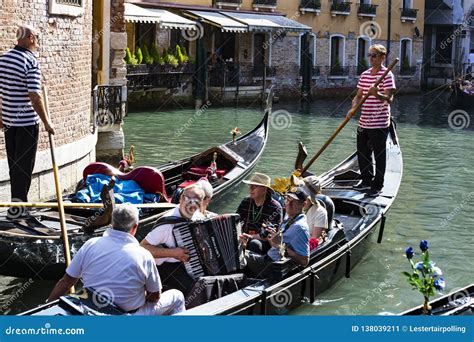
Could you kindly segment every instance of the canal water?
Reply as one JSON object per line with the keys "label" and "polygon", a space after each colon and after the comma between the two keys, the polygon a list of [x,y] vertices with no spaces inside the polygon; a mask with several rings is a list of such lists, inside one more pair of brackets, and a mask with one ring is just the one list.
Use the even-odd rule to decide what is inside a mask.
{"label": "canal water", "polygon": [[[474,155],[472,151],[474,128],[474,112],[447,107],[444,94],[432,93],[427,95],[398,95],[392,107],[392,113],[398,124],[398,132],[404,160],[404,174],[399,194],[388,216],[382,244],[377,244],[374,238],[367,246],[365,257],[352,272],[349,279],[342,279],[330,289],[319,295],[315,303],[307,303],[291,313],[297,315],[347,315],[356,314],[373,315],[398,313],[422,302],[422,296],[408,285],[401,272],[411,270],[404,253],[405,247],[412,246],[417,250],[421,239],[429,240],[431,257],[443,271],[448,292],[473,282],[474,255],[473,251]],[[153,111],[129,113],[124,126],[127,147],[134,144],[138,165],[156,165],[185,157],[230,140],[230,129],[237,127],[246,132],[256,126],[263,114],[257,105],[242,105],[238,107],[219,108],[211,104],[204,110],[177,109],[171,110],[159,108]],[[308,106],[302,106],[298,103],[275,103],[267,147],[255,170],[273,176],[286,176],[292,171],[299,141],[306,145],[310,155],[316,152],[342,121],[350,105],[350,99],[316,100]],[[54,284],[50,282],[38,281],[25,285],[25,280],[0,276],[0,307],[4,313],[14,313],[43,302]],[[314,173],[322,173],[341,161],[354,151],[356,123],[353,119],[311,168]],[[240,201],[247,193],[247,187],[242,183],[217,202],[212,204],[212,210],[219,213],[234,212]]]}

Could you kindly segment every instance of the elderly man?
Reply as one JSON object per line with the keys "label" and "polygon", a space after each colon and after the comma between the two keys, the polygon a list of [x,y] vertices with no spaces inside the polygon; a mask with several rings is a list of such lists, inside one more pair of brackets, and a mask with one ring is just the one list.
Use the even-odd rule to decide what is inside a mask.
{"label": "elderly man", "polygon": [[217,216],[217,214],[209,211],[207,209],[212,199],[213,195],[213,188],[209,181],[205,178],[202,178],[195,183],[200,186],[203,190],[205,195],[200,211],[204,216],[206,218],[211,218]]}
{"label": "elderly man", "polygon": [[[266,239],[271,246],[266,255],[259,255],[251,251],[246,253],[247,269],[252,276],[259,277],[271,277],[272,268],[271,266],[273,262],[281,260],[282,254],[293,260],[297,265],[306,266],[309,262],[309,257],[310,249],[309,242],[310,236],[309,229],[303,209],[307,203],[309,194],[301,187],[297,187],[285,195],[285,207],[287,215],[287,219],[283,222],[279,231],[268,228],[269,235]],[[244,233],[241,237],[241,241],[245,243],[254,237]],[[283,243],[282,245],[281,236],[283,237]]]}
{"label": "elderly man", "polygon": [[[311,238],[319,238],[322,234],[323,231],[327,231],[331,226],[334,213],[334,204],[330,197],[321,194],[321,185],[319,177],[315,176],[308,176],[303,179],[305,185],[305,189],[310,196],[309,206],[306,210],[307,219],[311,234]],[[320,201],[324,204],[323,205],[319,203]]]}
{"label": "elderly man", "polygon": [[[35,162],[38,140],[40,118],[43,123],[47,132],[54,135],[54,129],[45,110],[41,96],[41,74],[36,57],[33,52],[38,48],[39,33],[31,26],[20,26],[17,31],[17,45],[0,57],[0,127],[5,133],[5,141],[11,186],[11,195],[12,201],[22,201],[27,202],[27,197],[31,183],[32,174]],[[10,218],[16,218],[10,210],[8,216]]]}
{"label": "elderly man", "polygon": [[56,285],[47,300],[53,300],[58,298],[62,295],[81,278],[85,288],[92,288],[107,297],[125,312],[136,315],[162,315],[175,314],[184,310],[184,298],[182,293],[176,290],[172,290],[161,293],[161,281],[152,256],[148,251],[140,247],[134,236],[138,226],[138,210],[131,205],[124,204],[116,206],[112,215],[112,229],[107,230],[102,237],[93,238],[87,241],[76,254],[63,277]]}
{"label": "elderly man", "polygon": [[[181,196],[179,206],[165,214],[158,224],[141,242],[141,246],[149,250],[154,258],[159,271],[163,279],[165,286],[180,290],[186,295],[190,290],[194,282],[187,272],[183,263],[188,261],[189,257],[189,250],[177,246],[173,233],[174,223],[168,223],[172,219],[192,219],[196,212],[198,212],[202,206],[205,195],[204,191],[200,185],[194,184],[185,188]],[[201,213],[198,217],[202,217]]]}
{"label": "elderly man", "polygon": [[[352,102],[352,107],[347,114],[351,112],[366,94],[370,94],[367,100],[362,106],[362,113],[359,120],[359,125],[357,129],[357,146],[358,162],[362,180],[360,184],[356,185],[354,189],[360,191],[365,191],[368,196],[375,197],[381,193],[384,182],[384,177],[386,166],[386,142],[389,130],[391,113],[390,104],[393,100],[393,93],[396,87],[393,73],[390,71],[377,88],[373,86],[377,79],[381,77],[387,68],[383,65],[386,57],[387,51],[383,45],[376,44],[369,47],[369,57],[371,68],[361,74],[357,85],[358,91]],[[373,169],[372,156],[374,156],[375,162],[375,175]]]}
{"label": "elderly man", "polygon": [[270,186],[271,182],[271,178],[265,174],[256,172],[247,180],[242,181],[249,185],[249,196],[242,200],[238,207],[237,212],[240,216],[243,223],[243,231],[253,237],[247,246],[247,249],[259,254],[265,254],[271,247],[266,238],[258,234],[267,226],[279,226],[283,218],[283,210],[279,202],[275,200],[272,196],[273,191]]}

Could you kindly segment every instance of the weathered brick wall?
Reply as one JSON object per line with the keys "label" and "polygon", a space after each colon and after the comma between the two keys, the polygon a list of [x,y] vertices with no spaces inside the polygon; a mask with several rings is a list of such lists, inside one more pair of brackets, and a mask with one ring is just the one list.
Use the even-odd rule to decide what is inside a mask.
{"label": "weathered brick wall", "polygon": [[125,9],[124,4],[124,0],[111,0],[111,12],[110,19],[111,17],[110,26],[110,31],[113,32],[125,32],[125,24],[124,13]]}
{"label": "weathered brick wall", "polygon": [[[90,134],[91,92],[91,47],[92,25],[92,0],[85,0],[85,14],[78,17],[61,16],[48,14],[48,0],[1,0],[0,15],[0,53],[4,53],[16,44],[16,33],[17,23],[26,23],[37,27],[40,32],[40,46],[38,50],[39,62],[42,72],[44,81],[48,88],[50,113],[56,129],[55,141],[58,146],[70,143]],[[43,150],[49,148],[47,136],[41,123],[39,150]],[[6,157],[3,133],[0,133],[0,159]]]}

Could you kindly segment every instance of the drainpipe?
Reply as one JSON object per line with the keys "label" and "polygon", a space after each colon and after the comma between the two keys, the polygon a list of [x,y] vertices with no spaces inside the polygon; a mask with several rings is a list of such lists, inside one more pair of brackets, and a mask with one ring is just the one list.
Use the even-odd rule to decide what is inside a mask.
{"label": "drainpipe", "polygon": [[388,0],[388,8],[387,27],[387,41],[386,46],[387,50],[386,63],[388,66],[389,62],[390,51],[391,41],[391,24],[392,4],[392,0]]}

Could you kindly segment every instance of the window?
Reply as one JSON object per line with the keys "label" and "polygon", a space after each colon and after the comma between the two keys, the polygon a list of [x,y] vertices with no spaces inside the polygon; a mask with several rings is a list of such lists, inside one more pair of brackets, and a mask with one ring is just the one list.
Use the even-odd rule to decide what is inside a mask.
{"label": "window", "polygon": [[49,13],[53,15],[61,15],[72,16],[76,17],[84,14],[84,0],[49,0]]}
{"label": "window", "polygon": [[367,56],[370,44],[370,40],[368,37],[362,36],[357,39],[357,75],[359,75],[364,71],[368,69],[369,65],[368,57]]}
{"label": "window", "polygon": [[403,9],[409,9],[413,8],[412,0],[403,0]]}
{"label": "window", "polygon": [[434,62],[441,64],[451,64],[452,60],[453,38],[452,40],[453,31],[452,27],[445,27],[439,26],[435,28],[435,44],[434,42],[435,50],[433,51],[434,57]]}
{"label": "window", "polygon": [[155,38],[155,36],[156,24],[144,23],[136,23],[135,26],[135,46],[140,47],[143,51],[143,46],[144,48],[145,44],[150,52],[150,47],[153,42],[154,42]]}
{"label": "window", "polygon": [[[312,62],[312,64],[313,68],[316,64],[316,35],[312,32],[309,37],[309,42],[308,53],[310,54],[310,58]],[[299,66],[303,66],[303,54],[304,52],[302,48],[303,44],[304,34],[300,34],[299,54],[300,58],[299,59]]]}
{"label": "window", "polygon": [[330,39],[330,75],[336,75],[341,76],[345,74],[345,44],[345,40],[344,36],[340,35],[333,35]]}

